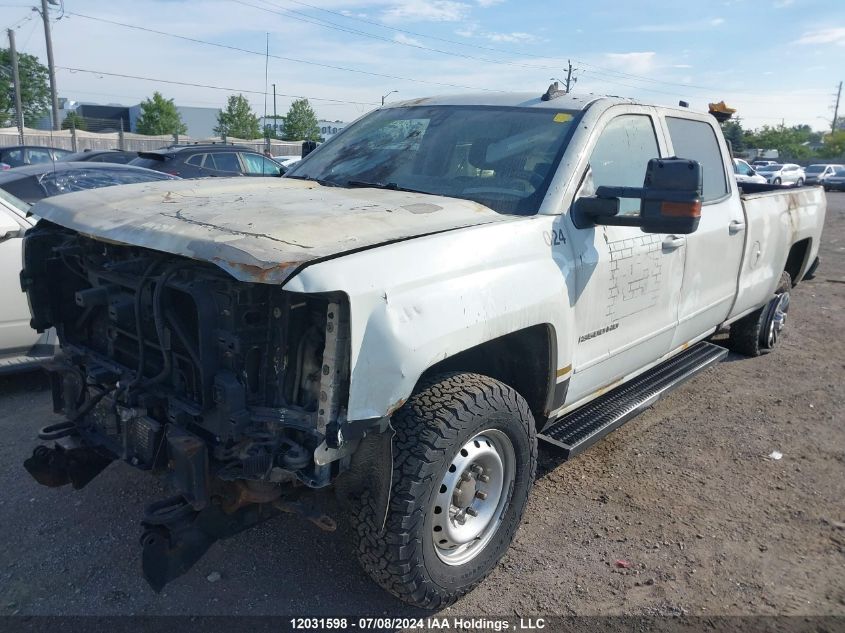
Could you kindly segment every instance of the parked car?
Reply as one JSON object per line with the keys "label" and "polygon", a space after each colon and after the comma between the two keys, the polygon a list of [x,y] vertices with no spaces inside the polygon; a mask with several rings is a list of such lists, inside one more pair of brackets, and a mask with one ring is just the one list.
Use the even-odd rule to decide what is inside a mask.
{"label": "parked car", "polygon": [[843,165],[833,164],[812,164],[805,168],[806,185],[823,185],[825,180],[828,176],[833,175],[837,167],[843,167]]}
{"label": "parked car", "polygon": [[109,163],[126,164],[138,157],[138,151],[124,151],[115,149],[99,150],[86,149],[82,151],[69,154],[58,160],[69,162],[86,162],[90,161],[104,163]]}
{"label": "parked car", "polygon": [[[188,570],[217,539],[231,536],[280,512],[297,512],[329,531],[337,524],[315,508],[315,492],[332,487],[349,512],[354,548],[364,568],[382,587],[419,608],[442,609],[479,584],[505,554],[521,522],[536,471],[538,439],[573,457],[654,403],[660,396],[728,355],[708,338],[728,325],[730,349],[753,357],[775,350],[785,326],[791,291],[816,260],[825,216],[825,195],[819,188],[740,194],[719,124],[711,114],[609,98],[543,95],[501,93],[415,100],[376,109],[310,154],[283,179],[149,183],[141,196],[127,186],[46,199],[33,209],[45,219],[26,236],[23,278],[37,329],[57,328],[65,353],[53,367],[53,408],[68,417],[41,436],[44,440],[24,465],[44,485],[82,487],[115,460],[165,478],[173,495],[148,506],[142,524],[142,572],[156,590]],[[729,429],[709,424],[706,410],[699,424],[709,446],[732,441]],[[85,495],[97,504],[116,503],[109,486]],[[712,389],[709,399],[727,407],[737,396]],[[110,479],[137,485],[125,468],[112,470]],[[72,547],[61,564],[83,564]],[[579,577],[574,558],[566,577]]]}
{"label": "parked car", "polygon": [[735,178],[738,183],[747,183],[766,184],[767,182],[766,178],[758,174],[756,170],[751,167],[747,162],[741,159],[733,159],[734,173]]}
{"label": "parked car", "polygon": [[276,156],[272,157],[275,161],[282,165],[285,170],[289,170],[297,163],[302,160],[301,156],[288,156],[283,155],[281,156]]}
{"label": "parked car", "polygon": [[792,185],[798,187],[803,186],[805,179],[805,174],[802,168],[796,164],[771,164],[758,168],[757,172],[765,178],[768,184],[779,185]]}
{"label": "parked car", "polygon": [[837,190],[841,191],[845,191],[845,166],[839,166],[839,165],[834,168],[834,173],[826,177],[823,182],[824,189],[828,191],[833,191]]}
{"label": "parked car", "polygon": [[29,204],[0,189],[0,291],[3,299],[0,303],[0,373],[8,373],[32,369],[53,356],[57,345],[56,333],[52,328],[39,333],[30,326],[31,317],[26,297],[19,292],[23,236],[25,231],[35,225],[35,219],[28,214]]}
{"label": "parked car", "polygon": [[761,160],[754,160],[751,164],[755,169],[769,165],[774,165],[779,163],[773,160],[765,160],[759,159]]}
{"label": "parked car", "polygon": [[27,203],[32,204],[44,198],[71,192],[125,184],[178,179],[170,175],[138,167],[108,163],[86,162],[60,162],[22,167],[0,173],[0,188],[8,192]]}
{"label": "parked car", "polygon": [[69,150],[50,147],[38,146],[25,146],[20,146],[4,147],[0,148],[0,162],[7,164],[13,168],[28,165],[47,163],[58,160],[71,153]]}
{"label": "parked car", "polygon": [[167,173],[185,178],[248,176],[281,176],[285,171],[279,163],[245,147],[210,144],[212,145],[177,145],[157,150],[141,152],[130,164]]}

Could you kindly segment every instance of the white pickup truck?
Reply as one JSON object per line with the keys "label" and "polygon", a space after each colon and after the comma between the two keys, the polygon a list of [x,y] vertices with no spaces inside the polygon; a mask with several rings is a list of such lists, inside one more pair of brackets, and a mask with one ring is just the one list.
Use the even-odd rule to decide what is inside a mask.
{"label": "white pickup truck", "polygon": [[815,265],[825,212],[825,195],[819,187],[740,194],[721,129],[711,115],[611,98],[555,95],[482,95],[421,99],[379,108],[303,159],[284,179],[223,179],[130,185],[50,198],[33,209],[43,219],[25,238],[22,279],[37,330],[57,329],[63,352],[50,366],[55,408],[66,420],[46,426],[26,468],[42,484],[81,487],[116,458],[165,477],[176,495],[151,505],[142,520],[143,572],[155,590],[188,570],[213,542],[281,512],[298,512],[326,530],[335,523],[315,507],[312,491],[331,486],[349,510],[362,567],[384,588],[415,606],[442,608],[483,580],[507,549],[521,520],[535,473],[538,439],[560,446],[563,458],[573,456],[653,403],[660,395],[728,353],[707,339],[729,324],[731,348],[753,356],[773,349],[786,320],[790,291]]}

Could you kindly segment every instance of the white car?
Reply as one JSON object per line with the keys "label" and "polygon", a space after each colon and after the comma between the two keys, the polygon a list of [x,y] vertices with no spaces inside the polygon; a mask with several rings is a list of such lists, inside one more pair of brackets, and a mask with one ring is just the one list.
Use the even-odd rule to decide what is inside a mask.
{"label": "white car", "polygon": [[301,160],[300,156],[281,155],[283,156],[276,156],[272,157],[275,161],[279,163],[287,170],[288,170]]}
{"label": "white car", "polygon": [[0,189],[0,290],[2,298],[0,305],[0,374],[32,369],[53,356],[56,345],[56,335],[53,328],[39,335],[30,325],[30,314],[26,296],[21,293],[19,277],[22,259],[22,238],[25,231],[35,224],[35,219],[27,216],[29,205]]}
{"label": "white car", "polygon": [[798,187],[804,186],[806,178],[805,172],[802,167],[796,164],[775,164],[761,167],[757,170],[759,174],[766,178],[767,183],[777,185],[792,185]]}
{"label": "white car", "polygon": [[759,184],[766,184],[767,182],[766,178],[758,174],[756,170],[744,160],[738,159],[733,159],[734,173],[737,183],[744,184],[750,183]]}

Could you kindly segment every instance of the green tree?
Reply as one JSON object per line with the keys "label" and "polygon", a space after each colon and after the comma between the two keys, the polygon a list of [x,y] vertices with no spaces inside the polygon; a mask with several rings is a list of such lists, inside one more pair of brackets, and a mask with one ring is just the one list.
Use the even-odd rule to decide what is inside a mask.
{"label": "green tree", "polygon": [[218,125],[214,129],[215,133],[224,137],[232,137],[250,140],[260,138],[261,132],[258,117],[252,112],[249,102],[242,94],[229,96],[226,109],[218,113]]}
{"label": "green tree", "polygon": [[739,119],[729,120],[721,123],[721,128],[726,139],[730,142],[734,155],[740,155],[745,149],[745,137],[743,128]]}
{"label": "green tree", "polygon": [[[50,105],[49,78],[47,68],[40,63],[36,57],[23,53],[18,53],[18,62],[21,87],[21,100],[25,126],[34,127],[36,123],[48,113]],[[14,114],[14,90],[11,67],[11,57],[9,49],[0,49],[0,125],[11,126],[15,125]]]}
{"label": "green tree", "polygon": [[791,127],[779,126],[775,127],[764,126],[746,138],[747,146],[760,149],[777,149],[781,159],[805,159],[811,157],[813,153],[809,146],[811,142],[817,140],[817,136],[808,125],[797,125]]}
{"label": "green tree", "polygon": [[182,135],[187,133],[187,127],[184,123],[172,99],[165,99],[157,90],[151,98],[141,102],[141,113],[136,124],[137,133],[148,135],[167,135],[177,134]]}
{"label": "green tree", "polygon": [[824,143],[819,152],[820,157],[836,159],[845,158],[845,130],[839,130],[824,137]]}
{"label": "green tree", "polygon": [[87,130],[87,124],[84,118],[76,112],[72,111],[67,114],[60,128],[64,130],[73,128],[77,130]]}
{"label": "green tree", "polygon": [[288,112],[284,119],[284,139],[294,141],[321,141],[321,136],[315,112],[309,103],[307,99],[297,99],[292,103]]}

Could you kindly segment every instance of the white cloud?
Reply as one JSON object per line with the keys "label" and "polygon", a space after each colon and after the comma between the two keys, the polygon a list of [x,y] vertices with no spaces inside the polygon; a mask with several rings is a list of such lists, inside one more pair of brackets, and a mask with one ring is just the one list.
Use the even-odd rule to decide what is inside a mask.
{"label": "white cloud", "polygon": [[626,72],[636,74],[645,74],[655,69],[656,52],[652,51],[645,52],[615,53],[605,54],[605,59],[608,65],[616,69]]}
{"label": "white cloud", "polygon": [[777,0],[774,4],[774,8],[778,9],[787,7],[793,4],[795,0]]}
{"label": "white cloud", "polygon": [[411,22],[418,21],[452,22],[459,21],[465,18],[471,8],[468,4],[451,0],[402,0],[386,10],[382,15],[382,19],[387,22]]}
{"label": "white cloud", "polygon": [[648,24],[625,28],[619,30],[625,32],[656,33],[663,32],[668,33],[697,31],[706,30],[711,27],[715,27],[719,26],[725,22],[724,18],[717,17],[708,20],[704,20],[676,23]]}
{"label": "white cloud", "polygon": [[485,33],[484,37],[493,42],[522,43],[530,42],[534,40],[534,36],[528,33],[521,32],[499,33],[492,32],[490,33]]}
{"label": "white cloud", "polygon": [[673,64],[672,67],[681,69],[692,68],[692,65],[688,64]]}
{"label": "white cloud", "polygon": [[414,38],[407,36],[402,33],[397,33],[393,39],[397,43],[410,45],[415,46],[423,46],[423,44],[418,40]]}
{"label": "white cloud", "polygon": [[502,3],[507,0],[476,0],[476,2],[480,7],[484,8],[488,8]]}
{"label": "white cloud", "polygon": [[845,27],[836,27],[832,28],[828,28],[807,32],[800,38],[793,43],[798,44],[832,44],[840,46],[845,46]]}

